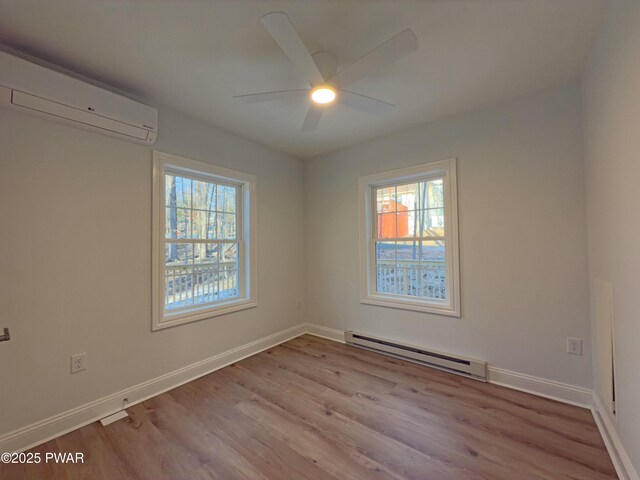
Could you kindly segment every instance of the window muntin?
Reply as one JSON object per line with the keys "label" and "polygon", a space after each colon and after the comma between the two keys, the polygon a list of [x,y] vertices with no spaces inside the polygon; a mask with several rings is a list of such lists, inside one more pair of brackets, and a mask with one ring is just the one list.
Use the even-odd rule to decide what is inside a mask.
{"label": "window muntin", "polygon": [[460,316],[459,266],[457,228],[457,201],[455,159],[451,159],[358,178],[359,185],[361,226],[361,303],[456,316]]}
{"label": "window muntin", "polygon": [[257,278],[256,271],[256,178],[252,175],[159,152],[154,152],[153,197],[153,279],[152,328],[156,330],[257,306],[256,295]]}

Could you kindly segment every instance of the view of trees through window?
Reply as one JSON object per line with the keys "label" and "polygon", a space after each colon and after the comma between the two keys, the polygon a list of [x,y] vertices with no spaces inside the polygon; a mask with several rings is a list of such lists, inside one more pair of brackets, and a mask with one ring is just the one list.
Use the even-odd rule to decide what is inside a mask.
{"label": "view of trees through window", "polygon": [[376,211],[375,216],[375,255],[376,293],[412,296],[444,301],[446,297],[445,239],[443,178],[430,178],[425,180],[375,188]]}
{"label": "view of trees through window", "polygon": [[239,207],[238,203],[240,187],[214,182],[199,178],[191,178],[167,172],[165,179],[165,309],[173,310],[205,304],[238,297],[238,256],[240,245],[237,216]]}

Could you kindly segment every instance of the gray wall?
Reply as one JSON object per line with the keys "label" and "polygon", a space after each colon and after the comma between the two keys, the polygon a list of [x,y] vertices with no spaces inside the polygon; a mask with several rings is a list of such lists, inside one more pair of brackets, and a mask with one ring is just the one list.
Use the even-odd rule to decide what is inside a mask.
{"label": "gray wall", "polygon": [[[1,326],[11,326],[13,339],[0,347],[0,377],[12,387],[0,389],[0,434],[21,427],[304,321],[341,329],[354,329],[484,359],[491,365],[585,387],[592,386],[580,91],[568,85],[429,124],[303,162],[163,109],[157,149],[258,175],[258,258],[259,308],[150,333],[150,273],[151,148],[122,141],[0,109],[0,286]],[[584,88],[591,276],[614,281],[620,336],[620,393],[621,437],[638,459],[640,428],[630,409],[640,398],[632,364],[637,358],[633,343],[640,335],[634,316],[639,306],[633,287],[638,284],[637,213],[632,207],[638,178],[638,135],[634,135],[632,117],[638,114],[638,65],[631,58],[640,41],[631,27],[640,14],[635,3],[617,4],[593,55]],[[462,319],[359,304],[357,176],[457,156],[458,160]],[[69,354],[88,351],[88,372],[69,375]],[[585,339],[585,356],[566,355],[566,336]],[[296,300],[306,296],[306,308],[297,311]],[[612,28],[621,19],[629,23],[627,29]]]}
{"label": "gray wall", "polygon": [[[308,317],[312,322],[340,329],[352,329],[487,360],[491,365],[584,387],[591,387],[588,298],[580,100],[578,88],[568,87],[534,94],[506,103],[429,124],[311,160],[306,164]],[[448,158],[458,157],[458,178],[462,319],[359,304],[357,176]],[[566,354],[566,336],[582,337],[585,341],[584,357]]]}
{"label": "gray wall", "polygon": [[618,433],[637,471],[640,471],[640,378],[638,366],[640,362],[640,293],[640,129],[640,3],[636,0],[613,1],[591,56],[583,84],[586,181],[588,213],[589,274],[592,281],[598,279],[613,283],[616,348]]}
{"label": "gray wall", "polygon": [[[258,308],[252,309],[151,333],[151,148],[0,109],[0,290],[1,326],[11,326],[12,341],[0,345],[0,434],[21,427],[289,327],[301,321],[300,310],[296,310],[296,298],[303,296],[304,259],[303,218],[303,167],[300,161],[172,113],[161,112],[157,149],[258,175]],[[69,375],[71,353],[88,352],[88,371]]]}

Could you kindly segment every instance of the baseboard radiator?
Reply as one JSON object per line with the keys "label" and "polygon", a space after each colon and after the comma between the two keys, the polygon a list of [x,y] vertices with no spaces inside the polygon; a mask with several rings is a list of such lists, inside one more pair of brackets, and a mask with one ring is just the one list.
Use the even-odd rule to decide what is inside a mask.
{"label": "baseboard radiator", "polygon": [[487,367],[485,362],[473,359],[426,349],[421,347],[401,343],[351,331],[345,331],[345,340],[347,344],[384,354],[430,367],[482,381],[487,381]]}

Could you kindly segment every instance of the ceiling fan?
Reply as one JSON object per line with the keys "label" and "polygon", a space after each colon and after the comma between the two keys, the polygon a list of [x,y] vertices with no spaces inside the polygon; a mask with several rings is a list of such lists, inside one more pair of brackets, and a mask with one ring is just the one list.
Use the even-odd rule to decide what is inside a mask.
{"label": "ceiling fan", "polygon": [[316,130],[325,107],[336,102],[370,114],[384,114],[396,107],[390,103],[346,90],[345,87],[369,75],[384,66],[400,59],[418,48],[418,40],[412,29],[406,29],[338,72],[336,57],[326,52],[318,52],[311,55],[286,14],[281,12],[274,12],[262,16],[260,21],[308,83],[310,88],[258,93],[235,96],[234,99],[247,103],[256,103],[298,97],[308,96],[311,104],[300,130],[307,132]]}

